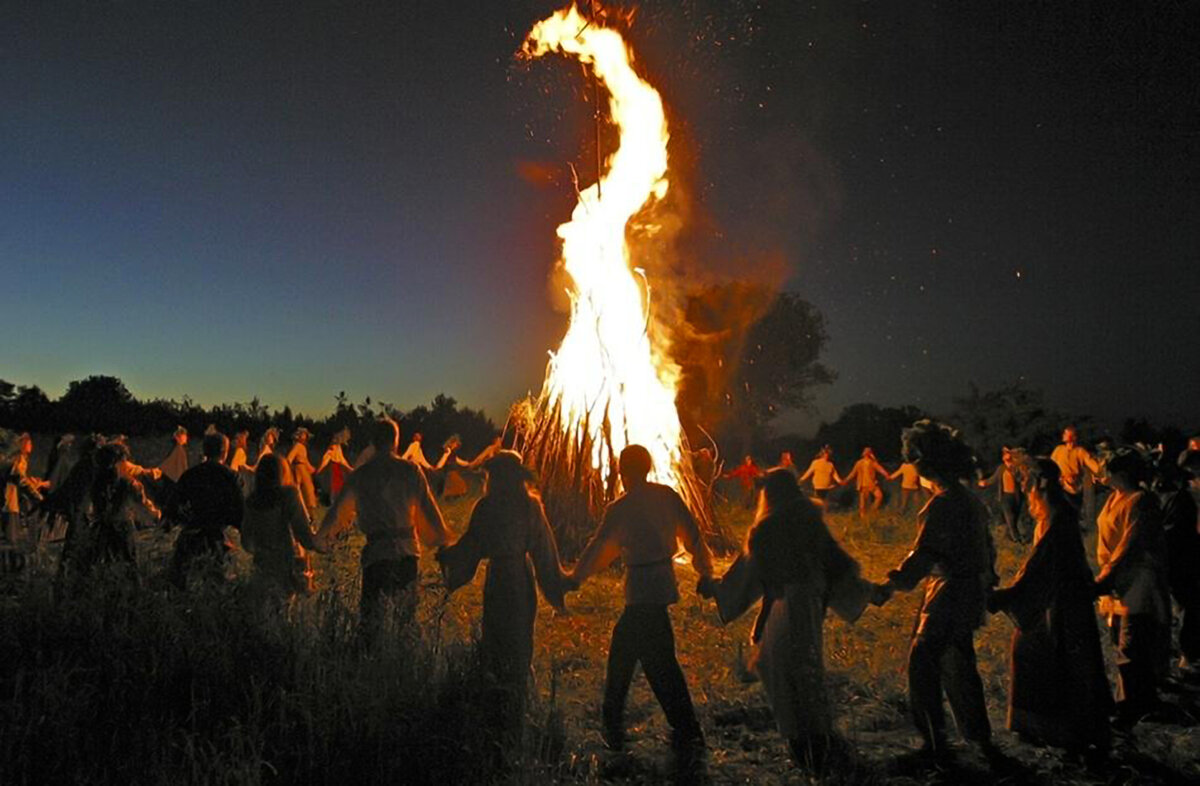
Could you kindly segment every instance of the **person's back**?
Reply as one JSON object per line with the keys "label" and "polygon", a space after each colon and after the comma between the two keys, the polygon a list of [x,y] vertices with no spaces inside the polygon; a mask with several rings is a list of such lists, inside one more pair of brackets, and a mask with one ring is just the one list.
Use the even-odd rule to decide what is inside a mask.
{"label": "person's back", "polygon": [[309,518],[298,488],[291,485],[284,485],[264,493],[257,492],[247,501],[245,515],[241,530],[243,547],[253,554],[255,572],[268,581],[289,591],[308,591],[307,563],[302,549],[297,547],[314,548],[314,543],[309,527]]}
{"label": "person's back", "polygon": [[692,555],[693,567],[703,580],[712,578],[712,557],[696,522],[678,493],[669,487],[647,481],[653,463],[648,449],[636,444],[623,448],[618,467],[627,493],[609,505],[600,527],[586,547],[568,581],[576,586],[620,556],[625,564],[625,608],[614,629],[607,667],[602,713],[606,745],[619,749],[624,743],[624,705],[634,670],[639,662],[672,727],[674,744],[685,749],[704,744],[685,680],[676,657],[668,606],[680,600],[672,560],[679,540]]}
{"label": "person's back", "polygon": [[377,455],[349,476],[343,491],[353,490],[358,527],[368,539],[361,558],[364,565],[382,559],[420,555],[420,541],[418,537],[418,507],[429,486],[416,466],[389,453]]}
{"label": "person's back", "polygon": [[[371,440],[377,454],[372,459],[350,475],[314,539],[318,549],[328,551],[329,540],[354,522],[368,539],[361,556],[363,574],[360,610],[367,632],[375,631],[385,598],[398,599],[417,579],[421,540],[428,546],[442,546],[449,540],[446,528],[423,473],[414,465],[395,456],[400,429],[393,420],[384,418],[374,424]],[[413,605],[409,602],[404,609],[406,618]]]}
{"label": "person's back", "polygon": [[188,528],[197,529],[218,537],[226,527],[240,527],[243,513],[242,496],[235,473],[217,460],[207,460],[183,472],[179,479],[168,516]]}
{"label": "person's back", "polygon": [[623,563],[626,567],[625,592],[627,603],[676,603],[679,599],[672,559],[677,550],[678,530],[690,517],[682,500],[674,489],[658,483],[644,483],[611,504],[606,516],[614,522]]}

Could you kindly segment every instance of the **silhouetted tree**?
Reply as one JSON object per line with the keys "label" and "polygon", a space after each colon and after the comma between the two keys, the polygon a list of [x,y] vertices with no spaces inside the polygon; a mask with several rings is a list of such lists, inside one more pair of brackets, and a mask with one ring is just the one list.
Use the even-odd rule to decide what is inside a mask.
{"label": "silhouetted tree", "polygon": [[762,442],[768,425],[780,412],[810,407],[815,387],[833,382],[837,375],[818,360],[828,338],[821,312],[794,292],[773,293],[766,286],[732,281],[700,290],[689,299],[684,329],[679,330],[675,345],[683,376],[678,402],[689,424],[699,424],[718,435],[718,441],[739,454]]}
{"label": "silhouetted tree", "polygon": [[967,441],[975,450],[985,467],[998,463],[1001,449],[1005,445],[1024,447],[1036,454],[1047,454],[1057,442],[1064,425],[1071,423],[1082,429],[1091,421],[1085,417],[1071,418],[1047,408],[1042,391],[1026,388],[1019,382],[988,391],[982,391],[973,383],[969,384],[969,395],[954,399],[955,408],[951,423],[961,428]]}
{"label": "silhouetted tree", "polygon": [[[848,465],[858,458],[863,447],[871,446],[882,463],[897,464],[901,459],[900,444],[902,430],[927,415],[913,406],[893,407],[882,407],[869,403],[860,403],[845,407],[836,421],[820,425],[812,442],[814,448],[827,444],[833,447],[836,462],[839,466]],[[802,464],[813,456],[795,456],[796,462]]]}

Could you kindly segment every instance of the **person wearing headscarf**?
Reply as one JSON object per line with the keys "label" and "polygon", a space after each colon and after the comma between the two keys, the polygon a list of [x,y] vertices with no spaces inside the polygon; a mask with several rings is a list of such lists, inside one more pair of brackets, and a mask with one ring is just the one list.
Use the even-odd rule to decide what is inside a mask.
{"label": "person wearing headscarf", "polygon": [[607,507],[602,522],[568,578],[574,587],[620,558],[625,568],[625,607],[613,631],[606,672],[602,716],[604,741],[610,749],[619,750],[625,745],[624,710],[631,681],[639,662],[673,730],[673,745],[681,752],[703,748],[704,740],[685,679],[675,654],[675,641],[668,608],[680,599],[673,562],[680,541],[692,557],[692,566],[701,578],[712,577],[712,556],[697,523],[681,496],[671,487],[648,480],[653,464],[649,451],[642,445],[627,445],[619,455],[618,466],[624,494]]}
{"label": "person wearing headscarf", "polygon": [[291,482],[288,466],[278,455],[270,454],[258,462],[253,492],[247,500],[241,530],[241,545],[253,555],[253,580],[270,594],[286,597],[312,592],[312,573],[308,551],[316,548],[310,525],[310,518],[297,487]]}
{"label": "person wearing headscarf", "polygon": [[294,432],[294,442],[287,455],[286,462],[289,466],[294,484],[297,489],[306,508],[309,512],[313,511],[317,505],[317,498],[313,481],[314,469],[309,458],[307,444],[310,437],[310,433],[307,428],[301,427]]}
{"label": "person wearing headscarf", "polygon": [[452,592],[473,579],[480,561],[488,561],[483,597],[481,656],[488,671],[513,693],[514,707],[520,706],[532,662],[538,587],[549,604],[565,612],[563,597],[565,582],[554,535],[537,492],[532,488],[533,474],[523,466],[520,454],[514,451],[500,451],[482,465],[486,474],[485,492],[472,510],[466,533],[454,544],[437,552],[447,590]]}
{"label": "person wearing headscarf", "polygon": [[173,434],[174,445],[168,456],[158,467],[164,477],[168,478],[173,483],[177,483],[179,479],[188,469],[188,458],[186,448],[188,441],[188,431],[182,426],[178,426]]}
{"label": "person wearing headscarf", "polygon": [[988,599],[989,612],[1005,612],[1015,625],[1011,646],[1010,687],[1008,697],[1007,727],[1029,741],[1064,748],[1076,754],[1104,754],[1111,744],[1108,718],[1114,706],[1108,685],[1094,607],[1093,577],[1085,552],[1076,512],[1062,487],[1058,465],[1046,458],[1034,459],[1019,452],[1009,455],[1010,469],[1021,476],[1031,514],[1036,522],[1032,549],[1011,585],[994,591]]}
{"label": "person wearing headscarf", "polygon": [[1157,685],[1168,669],[1171,616],[1168,579],[1167,544],[1162,525],[1162,512],[1154,495],[1142,489],[1142,483],[1148,479],[1145,462],[1135,449],[1119,449],[1103,466],[1111,492],[1097,519],[1097,563],[1100,571],[1095,581],[1095,592],[1101,596],[1100,611],[1108,618],[1116,653],[1118,672],[1117,708],[1119,725],[1130,726],[1159,706]]}
{"label": "person wearing headscarf", "polygon": [[240,529],[243,517],[243,497],[236,476],[224,463],[230,442],[222,433],[214,433],[203,438],[203,461],[182,475],[166,508],[166,522],[182,526],[176,541],[170,568],[171,581],[183,590],[196,562],[207,560],[210,576],[216,580],[224,579],[224,558],[231,548],[224,533],[227,528]]}
{"label": "person wearing headscarf", "polygon": [[833,729],[833,713],[824,678],[823,624],[828,607],[850,623],[858,619],[877,587],[859,577],[859,564],[845,552],[829,532],[818,507],[800,490],[794,474],[785,468],[768,471],[759,495],[757,512],[742,552],[720,580],[704,584],[703,595],[716,597],[722,623],[734,621],[761,599],[761,606],[750,637],[758,649],[752,665],[762,679],[776,724],[798,765],[818,770],[844,745]]}
{"label": "person wearing headscarf", "polygon": [[924,580],[925,592],[916,623],[908,660],[909,704],[913,720],[925,743],[919,755],[941,757],[948,753],[943,702],[944,690],[962,737],[990,751],[991,730],[975,653],[973,632],[985,622],[987,592],[996,582],[994,567],[995,553],[984,508],[963,483],[976,469],[971,450],[951,427],[924,419],[903,432],[904,459],[915,464],[921,477],[931,482],[934,494],[918,516],[918,531],[911,551],[897,568],[889,573],[888,588],[908,592]]}

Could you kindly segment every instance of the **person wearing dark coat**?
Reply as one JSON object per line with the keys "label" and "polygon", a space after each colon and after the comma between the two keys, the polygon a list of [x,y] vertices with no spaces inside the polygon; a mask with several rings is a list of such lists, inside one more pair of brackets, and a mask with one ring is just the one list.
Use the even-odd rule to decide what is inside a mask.
{"label": "person wearing dark coat", "polygon": [[784,468],[768,471],[760,493],[756,521],[748,533],[745,548],[719,581],[705,582],[701,590],[705,597],[716,597],[722,623],[732,622],[761,599],[758,617],[750,637],[757,650],[752,665],[763,682],[777,727],[787,741],[795,763],[804,768],[820,771],[845,744],[834,731],[832,707],[825,682],[823,628],[828,607],[850,623],[856,620],[876,593],[876,587],[860,577],[858,563],[844,551],[830,533],[817,506],[801,491],[794,473]]}
{"label": "person wearing dark coat", "polygon": [[514,716],[522,705],[532,663],[538,587],[546,600],[559,611],[565,612],[563,596],[566,586],[554,535],[539,497],[528,486],[534,477],[522,464],[520,453],[502,450],[482,464],[487,476],[485,493],[473,508],[466,533],[454,544],[439,551],[437,555],[448,591],[452,592],[474,579],[480,561],[489,561],[483,591],[482,633],[479,648],[485,670],[507,694],[502,701]]}
{"label": "person wearing dark coat", "polygon": [[914,629],[908,664],[909,703],[915,725],[924,739],[921,756],[941,757],[947,754],[943,700],[944,689],[962,737],[990,751],[991,730],[974,648],[974,631],[985,622],[987,591],[995,584],[994,549],[984,508],[963,483],[975,470],[971,450],[950,427],[924,419],[903,432],[904,459],[915,463],[921,476],[932,483],[934,494],[918,516],[918,532],[911,552],[895,570],[889,572],[888,589],[909,591],[925,580],[925,594]]}
{"label": "person wearing dark coat", "polygon": [[179,588],[184,589],[194,564],[198,559],[208,558],[215,578],[224,578],[223,558],[230,548],[225,536],[226,527],[240,529],[244,512],[243,496],[236,476],[224,463],[229,444],[228,438],[218,432],[204,436],[202,463],[182,473],[171,497],[167,512],[167,522],[181,524],[181,531],[176,541],[170,568],[170,580]]}
{"label": "person wearing dark coat", "polygon": [[1086,557],[1076,510],[1062,489],[1059,468],[1052,460],[1016,457],[1031,513],[1036,521],[1032,550],[1010,587],[994,591],[988,601],[989,612],[1005,612],[1016,624],[1011,646],[1011,678],[1006,726],[1022,737],[1079,754],[1107,752],[1110,744],[1109,716],[1113,708],[1094,607],[1093,576]]}

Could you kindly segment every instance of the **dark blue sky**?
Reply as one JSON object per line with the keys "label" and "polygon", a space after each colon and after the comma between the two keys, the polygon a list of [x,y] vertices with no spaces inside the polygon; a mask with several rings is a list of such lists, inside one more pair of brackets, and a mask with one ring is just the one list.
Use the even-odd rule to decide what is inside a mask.
{"label": "dark blue sky", "polygon": [[[139,397],[188,395],[205,404],[251,398],[321,414],[339,390],[411,407],[443,391],[498,416],[509,401],[540,384],[546,354],[565,328],[547,293],[556,227],[573,204],[569,180],[521,177],[521,163],[586,165],[592,155],[586,84],[577,65],[558,59],[523,65],[511,57],[531,23],[558,7],[552,3],[78,2],[6,3],[0,13],[0,247],[6,341],[0,343],[0,378],[61,393],[68,381],[93,373],[118,374]],[[1195,4],[1160,2],[1107,12],[1087,4],[791,2],[643,2],[629,34],[642,68],[669,105],[679,180],[696,204],[687,246],[698,271],[773,268],[826,315],[831,338],[826,358],[841,378],[818,398],[823,417],[858,400],[942,408],[973,379],[987,387],[1022,378],[1061,408],[1108,418],[1131,414],[1196,422],[1200,221],[1200,65]]]}

